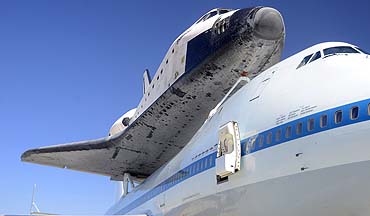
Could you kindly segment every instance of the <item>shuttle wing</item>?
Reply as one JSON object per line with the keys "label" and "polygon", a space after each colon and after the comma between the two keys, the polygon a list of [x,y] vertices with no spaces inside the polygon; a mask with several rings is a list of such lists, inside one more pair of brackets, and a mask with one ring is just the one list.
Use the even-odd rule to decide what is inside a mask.
{"label": "shuttle wing", "polygon": [[[119,164],[116,159],[119,154],[127,160],[131,157],[137,156],[134,149],[128,150],[128,148],[121,151],[121,149],[114,144],[119,141],[116,139],[112,139],[109,137],[99,139],[65,144],[45,147],[29,150],[22,154],[21,159],[23,161],[69,169],[80,171],[89,172],[109,176],[119,176],[120,167],[128,168],[128,164]],[[131,168],[134,168],[134,164],[130,164]],[[134,152],[134,154],[130,153]]]}
{"label": "shuttle wing", "polygon": [[[208,116],[209,112],[208,106],[199,106],[196,101],[189,97],[189,99],[182,95],[183,99],[178,95],[176,91],[171,88],[154,103],[141,115],[123,131],[114,135],[99,139],[52,146],[28,150],[21,157],[22,161],[93,173],[109,176],[114,180],[121,180],[125,172],[129,173],[133,176],[144,177],[148,176],[176,155],[187,143],[203,123]],[[182,103],[176,102],[179,98],[189,104],[190,109],[187,109]],[[194,113],[198,113],[196,117]]]}
{"label": "shuttle wing", "polygon": [[[184,110],[183,103],[174,103],[170,102],[168,104],[156,102],[123,131],[114,135],[99,139],[45,147],[29,150],[23,153],[21,157],[22,161],[40,164],[110,176],[112,180],[122,180],[124,173],[128,173],[139,178],[148,176],[173,157],[181,150],[196,132],[208,116],[209,112],[208,107],[201,108],[194,100],[188,99],[189,107],[195,110]],[[240,78],[226,95],[226,99],[241,87],[246,84],[249,79],[245,78]],[[161,98],[167,98],[169,102],[179,98],[178,95],[172,93],[168,92],[164,93]],[[197,112],[197,116],[192,115]],[[166,114],[159,114],[162,112]]]}
{"label": "shuttle wing", "polygon": [[125,172],[129,172],[132,176],[143,177],[148,176],[166,162],[168,158],[162,158],[161,153],[163,150],[163,143],[159,144],[154,138],[150,139],[149,135],[153,129],[149,125],[139,124],[143,122],[138,121],[132,124],[130,128],[115,136],[107,137],[99,139],[71,143],[38,148],[29,150],[23,153],[21,157],[22,161],[64,168],[109,176],[114,180],[121,180]]}

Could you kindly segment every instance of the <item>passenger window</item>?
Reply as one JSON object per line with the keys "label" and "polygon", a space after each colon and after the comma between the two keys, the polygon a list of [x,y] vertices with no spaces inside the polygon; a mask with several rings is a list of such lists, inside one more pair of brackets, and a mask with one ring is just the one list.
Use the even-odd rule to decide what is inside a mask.
{"label": "passenger window", "polygon": [[370,115],[370,102],[368,105],[368,115]]}
{"label": "passenger window", "polygon": [[275,141],[279,141],[281,139],[281,135],[282,131],[283,130],[279,129],[276,131]]}
{"label": "passenger window", "polygon": [[297,69],[307,64],[310,59],[311,58],[313,54],[306,56],[300,63],[297,68]]}
{"label": "passenger window", "polygon": [[335,112],[335,123],[338,124],[342,122],[342,112],[343,111],[339,110]]}
{"label": "passenger window", "polygon": [[300,123],[297,123],[296,128],[296,135],[300,135],[302,132],[303,123],[302,122],[298,122]]}
{"label": "passenger window", "polygon": [[259,135],[259,147],[262,147],[263,146],[264,136],[263,135]]}
{"label": "passenger window", "polygon": [[323,128],[327,126],[327,124],[328,120],[327,115],[322,115],[320,118],[320,127]]}
{"label": "passenger window", "polygon": [[255,148],[256,138],[252,138],[252,140],[250,142],[250,148],[251,150],[255,150]]}
{"label": "passenger window", "polygon": [[355,106],[357,107],[352,107],[351,110],[350,116],[352,121],[353,120],[354,120],[358,118],[359,116],[359,107]]}
{"label": "passenger window", "polygon": [[271,144],[272,140],[272,132],[269,132],[267,135],[267,139],[266,142],[267,140],[267,144]]}
{"label": "passenger window", "polygon": [[310,61],[310,63],[316,60],[321,58],[321,52],[319,51],[315,53],[315,54]]}
{"label": "passenger window", "polygon": [[312,118],[311,117],[308,121],[307,127],[308,131],[312,131],[314,128],[314,119]]}
{"label": "passenger window", "polygon": [[291,136],[291,126],[288,126],[286,129],[285,134],[285,138],[290,138]]}

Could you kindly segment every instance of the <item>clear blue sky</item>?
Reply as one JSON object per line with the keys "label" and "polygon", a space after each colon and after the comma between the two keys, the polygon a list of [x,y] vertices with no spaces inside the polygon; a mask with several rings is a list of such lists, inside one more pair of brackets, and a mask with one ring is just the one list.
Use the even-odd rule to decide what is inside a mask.
{"label": "clear blue sky", "polygon": [[65,1],[33,0],[0,0],[0,123],[1,145],[0,156],[0,213],[28,213],[29,209],[33,183],[39,185],[36,197],[38,206],[45,212],[65,214],[80,214],[103,213],[113,204],[116,186],[105,177],[20,162],[20,154],[29,148],[102,137],[106,135],[112,123],[122,114],[137,105],[141,96],[141,77],[145,68],[149,68],[153,74],[173,40],[204,13],[215,7],[240,8],[261,5],[272,6],[281,11],[285,21],[287,37],[283,56],[285,58],[303,49],[320,42],[329,41],[343,41],[356,44],[366,50],[370,50],[370,4],[368,0],[358,1],[327,0],[313,1],[234,1],[198,0],[176,1],[151,1],[73,0]]}

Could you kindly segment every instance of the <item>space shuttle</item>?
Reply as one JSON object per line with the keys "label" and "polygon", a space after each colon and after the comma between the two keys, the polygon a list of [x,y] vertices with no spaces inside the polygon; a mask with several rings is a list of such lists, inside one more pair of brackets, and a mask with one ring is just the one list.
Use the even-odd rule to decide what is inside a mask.
{"label": "space shuttle", "polygon": [[211,109],[215,107],[240,77],[253,79],[264,70],[279,62],[285,38],[285,29],[282,16],[277,10],[267,7],[255,7],[235,10],[218,8],[210,11],[200,18],[179,36],[170,46],[153,78],[147,69],[143,75],[143,96],[137,107],[127,112],[116,121],[110,129],[108,136],[100,139],[39,148],[26,151],[21,157],[23,161],[87,172],[108,176],[113,180],[124,181],[128,175],[135,179],[145,179],[180,152],[201,126],[207,118]]}

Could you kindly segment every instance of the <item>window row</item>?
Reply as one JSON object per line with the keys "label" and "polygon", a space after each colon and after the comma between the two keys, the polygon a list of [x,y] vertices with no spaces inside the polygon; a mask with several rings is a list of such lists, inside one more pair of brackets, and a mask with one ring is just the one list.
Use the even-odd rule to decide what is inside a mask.
{"label": "window row", "polygon": [[155,196],[164,191],[175,184],[184,180],[190,176],[200,172],[204,170],[213,166],[213,163],[215,159],[212,155],[209,156],[196,162],[172,176],[164,182],[154,188],[143,196],[138,200],[134,201],[140,203],[150,199]]}
{"label": "window row", "polygon": [[213,166],[214,157],[210,156],[207,157],[207,158],[199,160],[190,166],[178,172],[174,175],[168,179],[166,180],[165,185],[176,183],[176,182],[181,181],[190,176],[200,172],[204,170]]}
{"label": "window row", "polygon": [[[274,132],[268,132],[266,135],[262,134],[258,135],[257,139],[253,141],[251,147],[253,151],[257,144],[260,148],[266,145],[273,144],[273,141],[278,142],[284,138],[289,139],[293,136],[293,132],[297,136],[302,135],[304,126],[308,132],[315,130],[315,124],[316,118],[308,118],[306,122],[298,122],[294,125],[287,125],[284,131],[282,127],[278,129]],[[357,106],[353,106],[349,111],[349,120],[358,120],[360,113],[360,108]],[[328,127],[329,118],[328,114],[322,114],[318,120],[319,122],[318,127],[322,129]],[[339,124],[343,122],[343,111],[340,109],[335,112],[333,117],[335,125]],[[368,108],[367,113],[370,117],[370,104],[368,104]]]}

